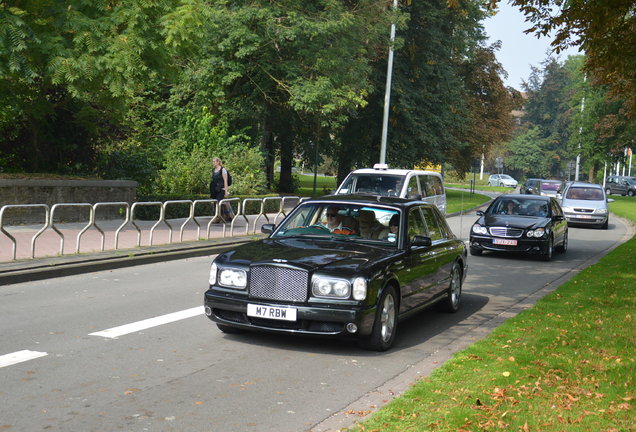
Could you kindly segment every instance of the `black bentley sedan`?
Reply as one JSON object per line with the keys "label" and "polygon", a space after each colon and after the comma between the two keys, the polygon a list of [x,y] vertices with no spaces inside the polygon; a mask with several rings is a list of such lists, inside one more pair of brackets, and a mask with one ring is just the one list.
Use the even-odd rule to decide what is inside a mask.
{"label": "black bentley sedan", "polygon": [[500,196],[492,202],[485,212],[481,211],[476,212],[479,218],[473,225],[470,232],[469,248],[472,255],[480,255],[484,251],[507,252],[520,252],[539,255],[546,261],[551,260],[555,249],[561,252],[566,252],[568,244],[568,229],[562,209],[556,199],[552,197],[531,195],[515,195],[509,194]]}
{"label": "black bentley sedan", "polygon": [[453,234],[438,209],[432,204],[399,198],[346,195],[335,195],[306,201],[298,205],[278,226],[267,224],[261,229],[270,236],[218,255],[211,265],[209,288],[204,297],[205,313],[225,333],[235,333],[251,330],[322,336],[353,336],[367,349],[383,351],[391,347],[396,337],[398,321],[436,303],[450,313],[458,310],[467,267],[467,252],[464,243]]}

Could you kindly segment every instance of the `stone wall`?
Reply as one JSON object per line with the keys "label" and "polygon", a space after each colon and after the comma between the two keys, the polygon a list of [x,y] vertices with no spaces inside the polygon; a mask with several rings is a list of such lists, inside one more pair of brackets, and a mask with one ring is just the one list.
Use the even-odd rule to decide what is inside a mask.
{"label": "stone wall", "polygon": [[[38,204],[46,204],[51,208],[54,204],[69,203],[83,203],[94,204],[100,202],[127,202],[130,206],[136,199],[136,192],[137,182],[133,181],[113,180],[59,180],[33,179],[0,179],[0,207],[7,205]],[[7,225],[18,224],[42,224],[45,218],[45,211],[41,208],[27,208],[15,209],[6,209],[3,218],[3,224]],[[90,212],[88,207],[60,206],[55,211],[55,222],[67,222],[88,221]],[[124,210],[118,206],[98,207],[97,219],[121,219]]]}

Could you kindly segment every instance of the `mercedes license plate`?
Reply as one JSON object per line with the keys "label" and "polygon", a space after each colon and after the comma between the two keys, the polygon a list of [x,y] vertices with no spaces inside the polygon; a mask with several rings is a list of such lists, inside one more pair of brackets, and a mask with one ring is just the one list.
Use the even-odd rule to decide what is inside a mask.
{"label": "mercedes license plate", "polygon": [[493,239],[493,244],[502,245],[512,246],[516,246],[517,244],[517,240],[515,239]]}
{"label": "mercedes license plate", "polygon": [[253,317],[279,320],[292,321],[296,321],[297,317],[297,311],[295,308],[277,307],[268,306],[252,304],[247,304],[247,315]]}

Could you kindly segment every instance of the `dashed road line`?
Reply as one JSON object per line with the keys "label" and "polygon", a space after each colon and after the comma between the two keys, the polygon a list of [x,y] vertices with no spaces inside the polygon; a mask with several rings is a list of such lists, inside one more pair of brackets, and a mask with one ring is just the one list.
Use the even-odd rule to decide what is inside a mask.
{"label": "dashed road line", "polygon": [[133,323],[132,323],[88,334],[91,336],[99,336],[107,338],[114,338],[143,330],[165,324],[170,323],[192,317],[203,314],[204,310],[204,306],[199,306],[193,308],[147,319]]}
{"label": "dashed road line", "polygon": [[24,362],[48,355],[46,352],[40,352],[28,350],[23,350],[1,356],[0,357],[0,368]]}

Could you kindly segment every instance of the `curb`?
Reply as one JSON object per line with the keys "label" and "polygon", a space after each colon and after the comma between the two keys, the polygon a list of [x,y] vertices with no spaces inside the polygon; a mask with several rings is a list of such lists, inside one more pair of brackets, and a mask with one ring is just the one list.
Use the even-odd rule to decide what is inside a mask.
{"label": "curb", "polygon": [[183,243],[176,245],[168,245],[145,248],[100,252],[96,253],[39,259],[35,261],[22,260],[0,265],[0,286],[79,274],[121,268],[166,261],[217,254],[262,237],[262,235],[254,235],[248,237],[234,238],[230,240],[209,242],[203,245],[199,242]]}

